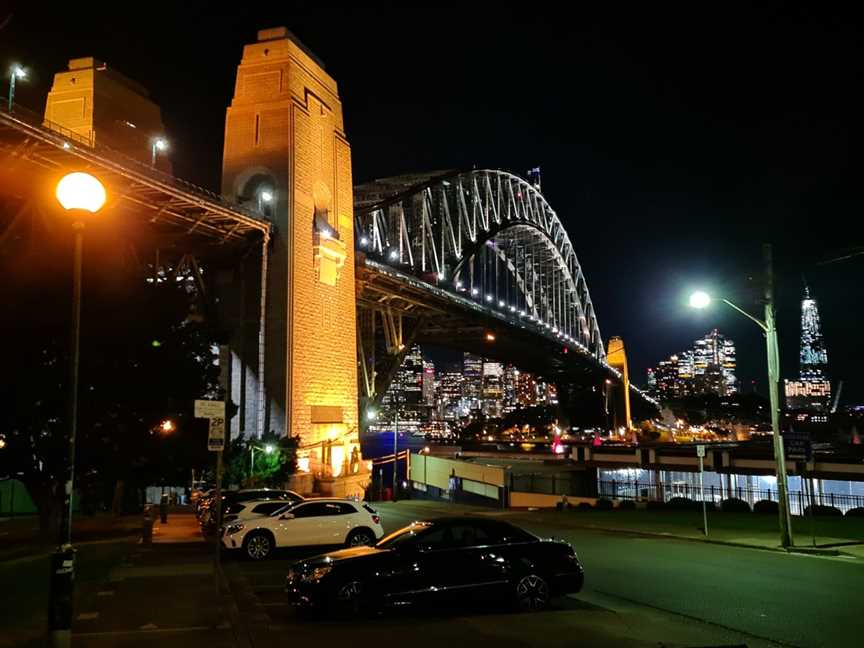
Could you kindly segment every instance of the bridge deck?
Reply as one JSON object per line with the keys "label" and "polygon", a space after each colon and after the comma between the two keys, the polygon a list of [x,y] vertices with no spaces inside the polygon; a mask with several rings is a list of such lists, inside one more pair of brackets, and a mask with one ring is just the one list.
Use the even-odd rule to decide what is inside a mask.
{"label": "bridge deck", "polygon": [[0,148],[7,156],[4,171],[13,173],[25,171],[28,177],[47,184],[55,180],[58,174],[67,170],[87,170],[98,176],[112,195],[120,198],[125,205],[157,226],[170,228],[173,233],[204,238],[217,243],[246,239],[251,234],[269,232],[271,224],[257,214],[231,203],[221,196],[157,170],[110,148],[96,144],[60,126],[46,122],[38,114],[16,105],[10,114],[4,105],[0,110]]}

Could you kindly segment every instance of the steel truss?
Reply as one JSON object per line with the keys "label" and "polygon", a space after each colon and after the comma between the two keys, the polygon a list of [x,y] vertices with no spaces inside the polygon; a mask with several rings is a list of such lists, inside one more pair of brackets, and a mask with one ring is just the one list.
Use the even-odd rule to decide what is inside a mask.
{"label": "steel truss", "polygon": [[358,245],[369,257],[472,300],[493,311],[502,312],[605,363],[605,350],[585,278],[569,237],[558,217],[537,188],[520,177],[500,170],[474,170],[432,178],[379,202],[358,207],[355,211]]}

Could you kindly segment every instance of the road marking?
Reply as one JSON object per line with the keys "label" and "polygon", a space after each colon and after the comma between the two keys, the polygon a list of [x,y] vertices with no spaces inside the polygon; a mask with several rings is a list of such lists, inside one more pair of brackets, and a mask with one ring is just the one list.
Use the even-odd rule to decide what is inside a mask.
{"label": "road marking", "polygon": [[114,590],[104,590],[106,591],[101,591],[97,592],[97,596],[103,597],[108,596],[112,596],[116,593],[115,592]]}
{"label": "road marking", "polygon": [[140,630],[155,630],[159,627],[157,625],[150,623],[149,623],[139,627]]}
{"label": "road marking", "polygon": [[99,612],[90,612],[86,613],[82,613],[77,616],[77,620],[81,621],[98,619],[99,616]]}

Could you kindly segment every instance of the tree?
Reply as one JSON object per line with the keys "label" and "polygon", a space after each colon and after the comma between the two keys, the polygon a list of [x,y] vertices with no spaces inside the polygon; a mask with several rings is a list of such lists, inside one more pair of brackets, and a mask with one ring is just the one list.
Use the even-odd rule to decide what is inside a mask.
{"label": "tree", "polygon": [[[148,483],[186,483],[189,467],[206,463],[206,422],[194,419],[192,410],[194,398],[219,397],[218,370],[212,350],[213,334],[210,324],[194,316],[195,294],[187,289],[184,281],[147,281],[138,274],[108,281],[86,276],[82,318],[78,432],[76,458],[76,486],[79,496],[90,500],[88,507],[104,507],[126,483],[132,504],[140,501],[139,490]],[[7,445],[0,453],[0,478],[13,475],[22,481],[39,509],[41,529],[48,534],[56,521],[61,497],[59,484],[65,479],[69,426],[68,412],[69,354],[68,286],[57,281],[41,283],[39,292],[24,283],[5,286],[3,297],[10,316],[2,326],[10,369],[0,376],[0,426]],[[159,433],[159,423],[169,418],[175,426],[170,434]]]}
{"label": "tree", "polygon": [[[227,452],[226,465],[223,484],[247,487],[283,487],[296,470],[296,453],[299,443],[299,437],[280,437],[271,430],[260,439],[252,439],[241,437],[231,441]],[[254,464],[253,468],[251,448],[255,446]],[[263,449],[272,445],[273,451],[268,453]]]}

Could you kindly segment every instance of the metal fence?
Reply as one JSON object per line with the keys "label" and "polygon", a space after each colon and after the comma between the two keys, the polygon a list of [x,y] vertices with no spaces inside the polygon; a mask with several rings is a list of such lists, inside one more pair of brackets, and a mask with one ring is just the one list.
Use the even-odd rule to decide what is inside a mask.
{"label": "metal fence", "polygon": [[[778,490],[741,487],[706,486],[701,490],[699,486],[685,483],[655,483],[611,480],[597,482],[598,496],[613,499],[626,499],[642,501],[658,501],[667,502],[673,498],[684,498],[696,501],[706,501],[718,504],[725,499],[733,498],[745,501],[751,506],[756,502],[762,500],[778,501]],[[864,496],[821,492],[815,490],[811,493],[809,489],[789,492],[790,510],[793,515],[804,515],[807,507],[811,505],[833,507],[845,512],[854,508],[864,508]],[[562,491],[560,494],[569,494]]]}

